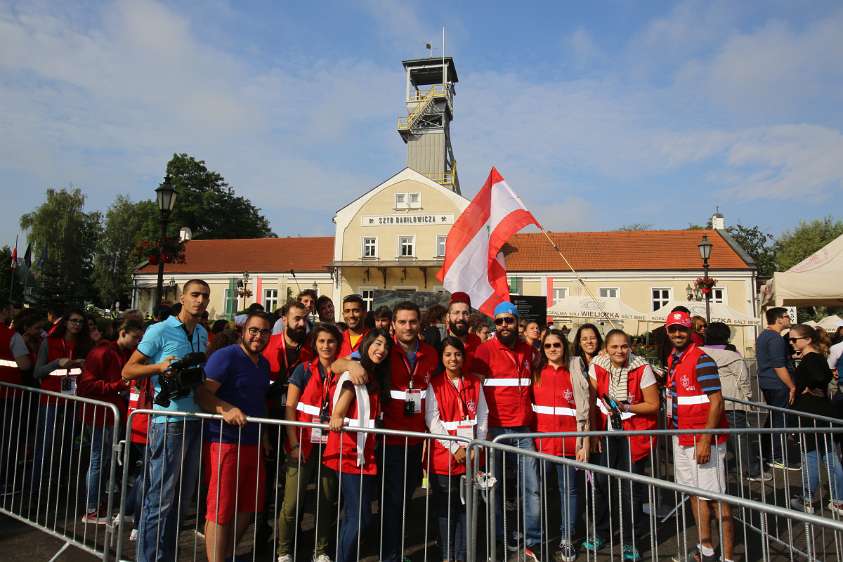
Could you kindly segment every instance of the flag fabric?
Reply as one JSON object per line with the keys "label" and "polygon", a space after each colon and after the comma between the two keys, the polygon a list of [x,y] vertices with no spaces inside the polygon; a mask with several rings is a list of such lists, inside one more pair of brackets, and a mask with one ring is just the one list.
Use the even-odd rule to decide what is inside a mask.
{"label": "flag fabric", "polygon": [[11,256],[11,267],[12,269],[16,269],[17,265],[17,252],[18,238],[16,237],[15,245],[12,251]]}
{"label": "flag fabric", "polygon": [[466,292],[476,308],[488,316],[492,316],[494,308],[498,303],[509,300],[509,289],[507,284],[505,262],[500,250],[511,236],[526,226],[532,224],[540,227],[539,222],[526,208],[521,200],[511,189],[497,170],[493,167],[484,185],[468,206],[460,215],[448,234],[444,264],[436,276],[450,293],[459,291]]}
{"label": "flag fabric", "polygon": [[32,262],[32,247],[31,243],[28,243],[25,252],[23,260],[27,268],[31,268]]}

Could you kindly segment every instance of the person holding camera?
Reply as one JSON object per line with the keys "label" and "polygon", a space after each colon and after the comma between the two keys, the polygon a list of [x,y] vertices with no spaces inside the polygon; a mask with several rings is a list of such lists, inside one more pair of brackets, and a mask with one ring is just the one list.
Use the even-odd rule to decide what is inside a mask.
{"label": "person holding camera", "polygon": [[149,327],[139,345],[123,369],[122,376],[126,381],[150,376],[156,396],[153,409],[161,413],[152,417],[148,433],[149,474],[138,535],[137,562],[154,562],[174,559],[177,545],[179,513],[196,491],[199,465],[201,420],[167,415],[167,412],[199,412],[191,387],[184,388],[178,383],[194,383],[197,372],[201,375],[201,363],[188,365],[178,360],[190,357],[197,361],[207,350],[208,335],[200,320],[209,303],[210,289],[205,280],[193,279],[184,284],[180,300],[182,307],[178,314]]}
{"label": "person holding camera", "polygon": [[261,454],[260,440],[268,441],[258,424],[247,422],[247,417],[265,418],[267,413],[265,396],[269,386],[269,363],[262,353],[271,335],[271,319],[263,311],[252,311],[246,318],[240,343],[231,345],[218,350],[210,357],[205,367],[206,378],[196,390],[196,401],[205,412],[222,415],[222,421],[213,420],[206,423],[205,466],[207,478],[207,502],[205,532],[207,557],[210,562],[221,562],[234,554],[234,547],[250,524],[252,517],[264,503],[265,487],[265,469]]}

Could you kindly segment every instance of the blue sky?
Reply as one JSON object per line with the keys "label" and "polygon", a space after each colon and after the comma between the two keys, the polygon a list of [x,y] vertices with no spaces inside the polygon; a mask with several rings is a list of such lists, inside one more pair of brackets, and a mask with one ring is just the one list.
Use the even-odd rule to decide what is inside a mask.
{"label": "blue sky", "polygon": [[843,215],[843,6],[838,2],[631,2],[574,3],[325,1],[319,3],[254,1],[0,2],[0,183],[4,204],[0,210],[0,243],[14,240],[19,216],[41,203],[46,187],[78,186],[88,194],[89,209],[105,209],[119,193],[138,199],[151,196],[172,153],[185,151],[203,160],[263,209],[277,235],[332,234],[332,214],[342,205],[405,166],[405,148],[394,126],[403,110],[402,59],[425,56],[424,42],[432,42],[440,55],[441,27],[447,27],[447,54],[455,57],[459,77],[452,137],[464,195],[473,196],[494,164],[545,226],[554,230],[605,230],[636,222],[671,229],[704,222],[718,205],[729,223],[757,224],[776,234],[806,219]]}

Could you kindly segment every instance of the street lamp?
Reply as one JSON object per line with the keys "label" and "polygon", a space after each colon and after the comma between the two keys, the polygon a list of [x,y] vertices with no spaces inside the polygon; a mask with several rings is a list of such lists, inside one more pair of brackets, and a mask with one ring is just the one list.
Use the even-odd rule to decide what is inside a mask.
{"label": "street lamp", "polygon": [[238,293],[239,297],[243,298],[243,309],[247,308],[246,307],[246,301],[248,297],[252,296],[252,292],[249,286],[250,276],[248,272],[244,272],[241,279],[237,281]]}
{"label": "street lamp", "polygon": [[[713,245],[705,234],[698,245],[700,256],[703,261],[704,275],[704,280],[707,285],[709,278],[709,261]],[[706,309],[706,323],[710,324],[710,308],[711,286],[706,285],[704,290]]]}
{"label": "street lamp", "polygon": [[156,309],[152,312],[157,313],[157,308],[160,306],[163,292],[164,258],[164,244],[166,236],[166,230],[170,215],[174,207],[176,199],[176,190],[172,187],[169,174],[167,174],[159,187],[155,189],[157,203],[160,214],[160,234],[158,248],[158,266],[157,281],[155,297],[155,305]]}

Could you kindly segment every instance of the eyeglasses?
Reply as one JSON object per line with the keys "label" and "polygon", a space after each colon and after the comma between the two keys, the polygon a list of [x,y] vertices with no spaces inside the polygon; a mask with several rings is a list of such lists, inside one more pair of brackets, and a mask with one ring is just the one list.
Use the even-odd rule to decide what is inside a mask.
{"label": "eyeglasses", "polygon": [[558,342],[553,342],[555,343],[545,343],[544,345],[544,349],[554,349],[561,348],[562,344]]}
{"label": "eyeglasses", "polygon": [[515,323],[515,317],[511,317],[507,316],[509,317],[504,317],[496,318],[494,321],[495,325],[500,326],[505,325],[503,324],[510,325],[514,325]]}
{"label": "eyeglasses", "polygon": [[247,329],[247,331],[250,336],[255,336],[259,335],[262,337],[267,337],[271,335],[272,331],[271,329],[260,329],[252,327]]}

